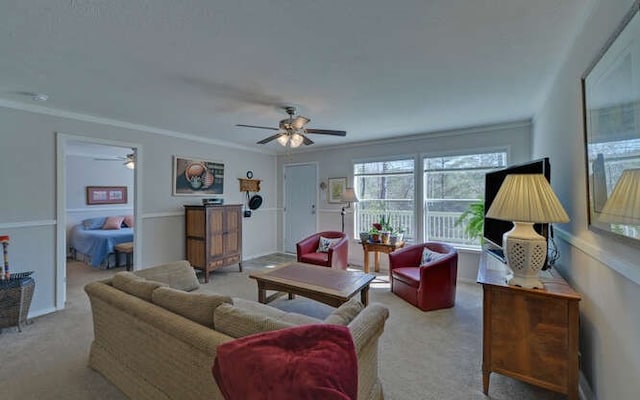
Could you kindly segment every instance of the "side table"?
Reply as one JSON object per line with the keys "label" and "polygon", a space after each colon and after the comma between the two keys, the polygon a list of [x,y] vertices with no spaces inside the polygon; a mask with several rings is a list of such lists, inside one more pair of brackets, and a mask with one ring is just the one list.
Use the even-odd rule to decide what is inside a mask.
{"label": "side table", "polygon": [[21,331],[22,325],[27,323],[27,318],[35,287],[35,282],[33,278],[29,277],[30,273],[20,273],[16,274],[12,274],[10,279],[0,281],[0,329],[17,325],[19,333]]}
{"label": "side table", "polygon": [[405,246],[405,242],[398,242],[394,245],[381,243],[361,242],[363,248],[364,256],[364,272],[369,274],[369,252],[374,252],[374,264],[375,272],[380,272],[379,256],[379,252],[382,252],[388,254]]}
{"label": "side table", "polygon": [[503,262],[483,250],[481,256],[477,280],[483,286],[483,359],[482,363],[483,393],[488,396],[490,377],[490,373],[494,372],[554,391],[565,394],[569,400],[578,400],[579,354],[579,302],[581,298],[555,270],[543,271],[538,275],[544,285],[544,289],[528,289],[507,284],[506,279],[511,273]]}

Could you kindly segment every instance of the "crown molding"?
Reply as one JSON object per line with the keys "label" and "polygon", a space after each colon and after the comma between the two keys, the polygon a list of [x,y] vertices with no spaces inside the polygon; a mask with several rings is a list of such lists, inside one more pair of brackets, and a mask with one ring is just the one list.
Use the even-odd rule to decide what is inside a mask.
{"label": "crown molding", "polygon": [[231,148],[263,154],[275,155],[277,154],[267,149],[256,149],[233,143],[217,139],[203,137],[198,135],[169,130],[146,125],[126,122],[109,118],[101,117],[69,111],[46,107],[38,105],[23,103],[0,98],[0,107],[21,111],[63,118],[132,130],[140,131],[169,137]]}

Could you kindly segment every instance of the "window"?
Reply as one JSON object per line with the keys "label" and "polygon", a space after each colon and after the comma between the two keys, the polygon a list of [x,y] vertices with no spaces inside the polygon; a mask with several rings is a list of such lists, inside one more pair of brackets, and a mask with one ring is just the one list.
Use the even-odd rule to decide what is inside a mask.
{"label": "window", "polygon": [[507,156],[506,152],[487,153],[424,158],[424,235],[425,241],[440,241],[465,245],[480,245],[480,238],[472,239],[467,234],[463,225],[456,226],[456,221],[469,205],[484,198],[484,174],[491,170],[505,167],[507,163]]}
{"label": "window", "polygon": [[359,199],[355,214],[355,232],[368,232],[373,223],[379,222],[383,216],[390,220],[390,225],[395,229],[404,229],[404,241],[410,241],[415,238],[415,226],[414,222],[415,206],[414,159],[400,159],[396,160],[368,162],[364,163],[355,163],[354,168],[354,188]]}

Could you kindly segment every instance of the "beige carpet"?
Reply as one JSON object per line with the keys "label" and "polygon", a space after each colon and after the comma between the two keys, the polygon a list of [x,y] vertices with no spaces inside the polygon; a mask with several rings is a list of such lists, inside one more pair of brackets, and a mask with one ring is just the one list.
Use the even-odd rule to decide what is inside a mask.
{"label": "beige carpet", "polygon": [[[462,283],[458,285],[456,306],[452,309],[423,313],[389,292],[386,276],[382,276],[372,284],[369,300],[385,304],[391,311],[381,342],[380,374],[387,400],[493,399],[531,399],[542,400],[563,399],[566,397],[496,374],[491,375],[490,397],[483,396],[481,378],[481,331],[482,291],[479,285]],[[66,400],[125,399],[124,395],[101,376],[86,366],[92,334],[92,324],[88,299],[82,288],[88,282],[107,277],[123,268],[106,271],[94,269],[79,262],[70,262],[68,268],[68,305],[65,310],[37,318],[20,333],[14,328],[4,329],[0,335],[0,376],[4,381],[0,397],[7,400],[44,399]],[[228,267],[212,273],[210,283],[202,286],[204,290],[257,300],[256,283],[247,276],[251,271],[292,259],[285,255],[273,255],[244,262],[244,273],[239,273],[237,267]],[[271,304],[279,308],[303,313],[322,318],[330,312],[331,307],[299,297],[289,302],[286,296]]]}

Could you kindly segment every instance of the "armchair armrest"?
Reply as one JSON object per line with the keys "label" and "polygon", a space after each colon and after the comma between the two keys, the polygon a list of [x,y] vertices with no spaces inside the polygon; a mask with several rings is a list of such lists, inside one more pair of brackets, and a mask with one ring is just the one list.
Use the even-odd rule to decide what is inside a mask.
{"label": "armchair armrest", "polygon": [[296,260],[300,262],[300,255],[311,253],[316,251],[318,247],[319,243],[319,236],[311,236],[302,240],[296,244],[296,249],[298,260]]}
{"label": "armchair armrest", "polygon": [[329,248],[328,255],[329,264],[332,268],[343,269],[347,269],[348,263],[348,242],[349,238],[346,234],[341,240]]}
{"label": "armchair armrest", "polygon": [[424,265],[420,266],[420,271],[421,281],[425,282],[428,276],[432,280],[436,276],[449,277],[451,271],[457,272],[457,253],[450,253],[450,254],[431,262]]}
{"label": "armchair armrest", "polygon": [[419,267],[422,257],[422,250],[424,246],[421,244],[417,244],[394,251],[389,254],[389,269],[391,270],[395,268],[406,267]]}

